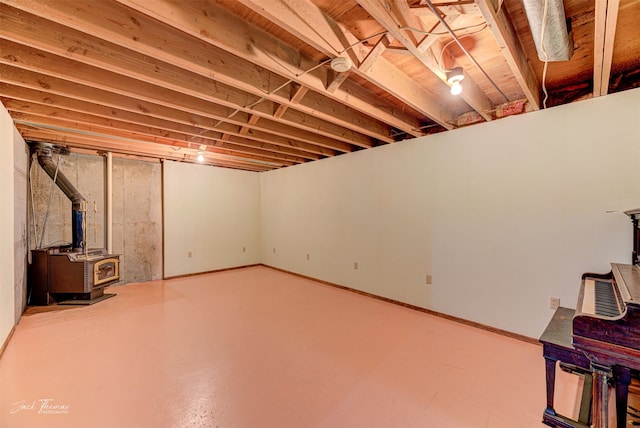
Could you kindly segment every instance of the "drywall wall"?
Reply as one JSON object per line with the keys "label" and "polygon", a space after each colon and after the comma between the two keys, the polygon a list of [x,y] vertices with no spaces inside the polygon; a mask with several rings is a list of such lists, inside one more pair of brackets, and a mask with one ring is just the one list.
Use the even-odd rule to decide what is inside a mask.
{"label": "drywall wall", "polygon": [[14,195],[14,162],[13,123],[3,105],[0,111],[0,346],[3,345],[15,324],[14,309],[15,305],[14,296]]}
{"label": "drywall wall", "polygon": [[259,233],[260,223],[260,198],[259,175],[255,173],[198,165],[167,161],[164,168],[164,228],[165,234],[164,267],[165,277],[169,277],[260,263]]}
{"label": "drywall wall", "polygon": [[27,173],[28,167],[28,147],[19,132],[14,127],[13,131],[14,153],[14,230],[13,238],[14,246],[14,317],[16,324],[27,306],[27,294],[26,292],[27,284],[28,249],[27,236],[27,195],[28,177]]}
{"label": "drywall wall", "polygon": [[25,142],[18,133],[9,115],[4,106],[0,103],[0,348],[4,345],[10,333],[19,320],[23,310],[25,301],[26,277],[26,209],[24,209],[26,197],[26,179],[27,159]]}
{"label": "drywall wall", "polygon": [[[162,278],[162,231],[161,166],[160,162],[149,162],[120,158],[113,158],[113,253],[120,255],[120,267],[121,283],[138,282]],[[31,171],[34,210],[30,212],[30,248],[59,245],[71,241],[71,202],[37,163],[32,162]],[[59,168],[88,202],[85,239],[89,248],[105,248],[105,189],[106,161],[103,157],[94,155],[73,154],[59,157]],[[36,214],[36,226],[34,230],[32,212]],[[58,163],[58,155],[53,155],[53,162]]]}
{"label": "drywall wall", "polygon": [[[582,272],[588,271],[608,272],[610,262],[630,262],[631,224],[624,214],[606,212],[640,207],[640,89],[629,91],[378,148],[261,174],[261,242],[263,263],[531,337],[539,337],[553,312],[549,307],[549,297],[559,297],[564,306],[575,307]],[[429,275],[434,283],[426,284]]]}

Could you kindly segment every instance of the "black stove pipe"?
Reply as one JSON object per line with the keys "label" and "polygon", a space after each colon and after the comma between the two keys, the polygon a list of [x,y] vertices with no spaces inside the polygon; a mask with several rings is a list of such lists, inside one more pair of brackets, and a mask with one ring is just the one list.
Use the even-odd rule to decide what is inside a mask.
{"label": "black stove pipe", "polygon": [[56,175],[57,165],[52,159],[52,154],[56,149],[53,145],[45,143],[36,143],[33,147],[38,159],[40,165],[54,181],[55,183],[72,202],[72,243],[73,251],[81,252],[84,251],[85,243],[83,233],[84,208],[86,201],[80,193],[70,181],[58,170]]}

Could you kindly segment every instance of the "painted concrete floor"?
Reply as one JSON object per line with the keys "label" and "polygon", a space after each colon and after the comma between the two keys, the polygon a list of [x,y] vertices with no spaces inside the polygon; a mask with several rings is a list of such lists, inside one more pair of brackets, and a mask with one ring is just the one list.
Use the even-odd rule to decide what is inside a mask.
{"label": "painted concrete floor", "polygon": [[[89,307],[30,309],[20,322],[0,361],[0,427],[205,427],[209,428],[287,427],[415,427],[492,428],[539,427],[545,402],[544,369],[541,347],[259,266],[186,278],[110,287],[118,296]],[[580,388],[578,378],[558,371],[557,410],[570,415],[577,411]]]}

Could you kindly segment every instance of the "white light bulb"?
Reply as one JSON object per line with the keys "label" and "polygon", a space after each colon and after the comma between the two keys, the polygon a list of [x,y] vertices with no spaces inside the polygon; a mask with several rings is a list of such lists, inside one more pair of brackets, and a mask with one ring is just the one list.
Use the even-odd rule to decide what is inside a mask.
{"label": "white light bulb", "polygon": [[463,88],[462,87],[461,83],[458,81],[454,81],[451,87],[451,94],[453,95],[457,95],[461,94]]}
{"label": "white light bulb", "polygon": [[200,153],[199,155],[198,153],[197,161],[202,162],[204,161],[204,156]]}

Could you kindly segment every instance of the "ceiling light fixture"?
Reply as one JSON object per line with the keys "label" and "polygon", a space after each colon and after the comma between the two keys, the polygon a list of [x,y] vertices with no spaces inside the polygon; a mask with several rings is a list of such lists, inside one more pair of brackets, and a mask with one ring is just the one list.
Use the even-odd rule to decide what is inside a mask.
{"label": "ceiling light fixture", "polygon": [[349,58],[345,57],[335,57],[337,58],[333,58],[330,64],[331,68],[335,71],[340,73],[349,71],[350,70],[352,66],[352,62]]}
{"label": "ceiling light fixture", "polygon": [[456,67],[447,72],[447,81],[451,87],[451,95],[459,95],[462,91],[462,87],[461,82],[464,78],[463,69],[460,67]]}
{"label": "ceiling light fixture", "polygon": [[203,152],[198,152],[197,161],[199,162],[203,162],[204,160]]}

